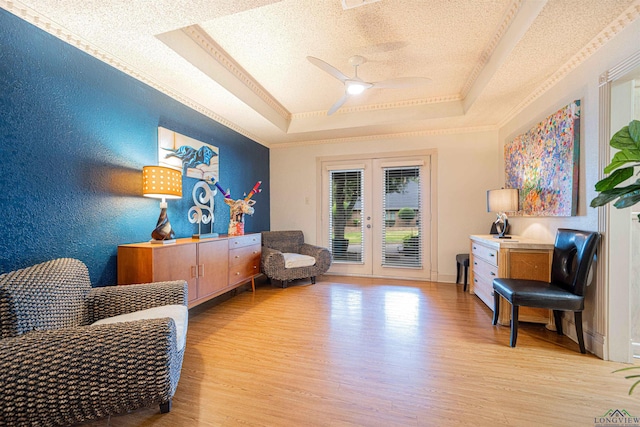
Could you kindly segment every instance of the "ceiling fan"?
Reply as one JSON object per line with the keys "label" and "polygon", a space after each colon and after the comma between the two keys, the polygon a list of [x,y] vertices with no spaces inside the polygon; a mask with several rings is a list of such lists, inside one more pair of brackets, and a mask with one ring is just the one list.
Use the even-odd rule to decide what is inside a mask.
{"label": "ceiling fan", "polygon": [[322,60],[311,56],[307,56],[308,60],[317,67],[343,82],[345,89],[343,96],[328,110],[327,115],[331,115],[341,107],[347,100],[350,96],[359,94],[368,89],[385,88],[405,88],[423,84],[431,81],[431,79],[422,77],[410,77],[390,79],[377,82],[366,82],[359,78],[357,74],[358,67],[366,62],[366,58],[356,55],[348,59],[349,64],[353,66],[355,70],[354,77],[348,77],[336,68]]}

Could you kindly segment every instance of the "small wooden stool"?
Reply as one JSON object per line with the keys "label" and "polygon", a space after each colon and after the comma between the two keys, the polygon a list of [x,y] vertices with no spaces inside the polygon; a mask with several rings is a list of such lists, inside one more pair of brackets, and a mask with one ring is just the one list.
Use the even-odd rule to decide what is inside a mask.
{"label": "small wooden stool", "polygon": [[469,253],[465,254],[457,254],[456,257],[457,267],[457,271],[456,284],[460,282],[461,265],[464,269],[464,287],[463,289],[466,293],[467,289],[468,278],[469,258]]}

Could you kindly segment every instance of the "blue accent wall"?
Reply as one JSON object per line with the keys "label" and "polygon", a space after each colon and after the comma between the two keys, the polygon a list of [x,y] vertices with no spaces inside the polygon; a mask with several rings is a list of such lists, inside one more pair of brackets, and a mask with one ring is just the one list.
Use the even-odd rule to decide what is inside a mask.
{"label": "blue accent wall", "polygon": [[[239,198],[261,179],[263,191],[252,198],[256,201],[254,216],[245,216],[245,232],[257,232],[269,229],[269,149],[206,117],[156,90],[20,19],[0,8],[0,274],[59,257],[75,257],[87,264],[94,287],[116,283],[116,257],[118,244],[147,241],[159,215],[159,200],[141,197],[142,166],[157,164],[157,127],[161,126],[220,148],[220,181],[224,188],[230,188],[232,197]],[[183,199],[168,201],[168,215],[177,237],[188,237],[197,231],[197,225],[189,223],[186,213],[193,204],[191,193],[197,180],[184,177],[183,182]],[[219,192],[215,197],[214,232],[227,233],[229,209]]]}

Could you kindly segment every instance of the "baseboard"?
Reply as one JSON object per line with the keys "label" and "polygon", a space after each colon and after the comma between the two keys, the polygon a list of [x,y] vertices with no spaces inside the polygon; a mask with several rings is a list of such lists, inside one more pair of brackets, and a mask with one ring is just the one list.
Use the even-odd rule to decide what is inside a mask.
{"label": "baseboard", "polygon": [[[605,360],[605,337],[602,335],[589,330],[585,328],[584,333],[585,346],[588,352],[592,353],[599,358]],[[574,320],[569,316],[563,316],[562,327],[563,325],[563,333],[572,340],[577,343],[578,342],[576,332]]]}
{"label": "baseboard", "polygon": [[337,273],[333,272],[326,272],[325,275],[336,276],[359,277],[365,277],[387,279],[407,280],[420,281],[426,281],[442,283],[447,283],[456,284],[456,275],[438,275],[438,273],[432,271],[430,279],[411,278],[403,277],[381,276],[372,275],[370,276],[364,276],[360,274]]}

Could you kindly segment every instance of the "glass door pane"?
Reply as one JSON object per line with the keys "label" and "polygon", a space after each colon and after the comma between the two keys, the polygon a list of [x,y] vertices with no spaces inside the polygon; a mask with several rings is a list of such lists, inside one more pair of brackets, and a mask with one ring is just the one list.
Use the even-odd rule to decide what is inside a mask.
{"label": "glass door pane", "polygon": [[422,267],[422,244],[421,221],[422,215],[420,173],[420,167],[396,167],[388,168],[383,168],[384,189],[382,197],[382,213],[384,220],[382,224],[382,265],[393,267]]}
{"label": "glass door pane", "polygon": [[329,206],[331,210],[328,215],[329,219],[329,240],[331,244],[330,249],[332,253],[334,262],[340,262],[363,263],[364,220],[363,187],[363,169],[356,170],[329,170]]}

